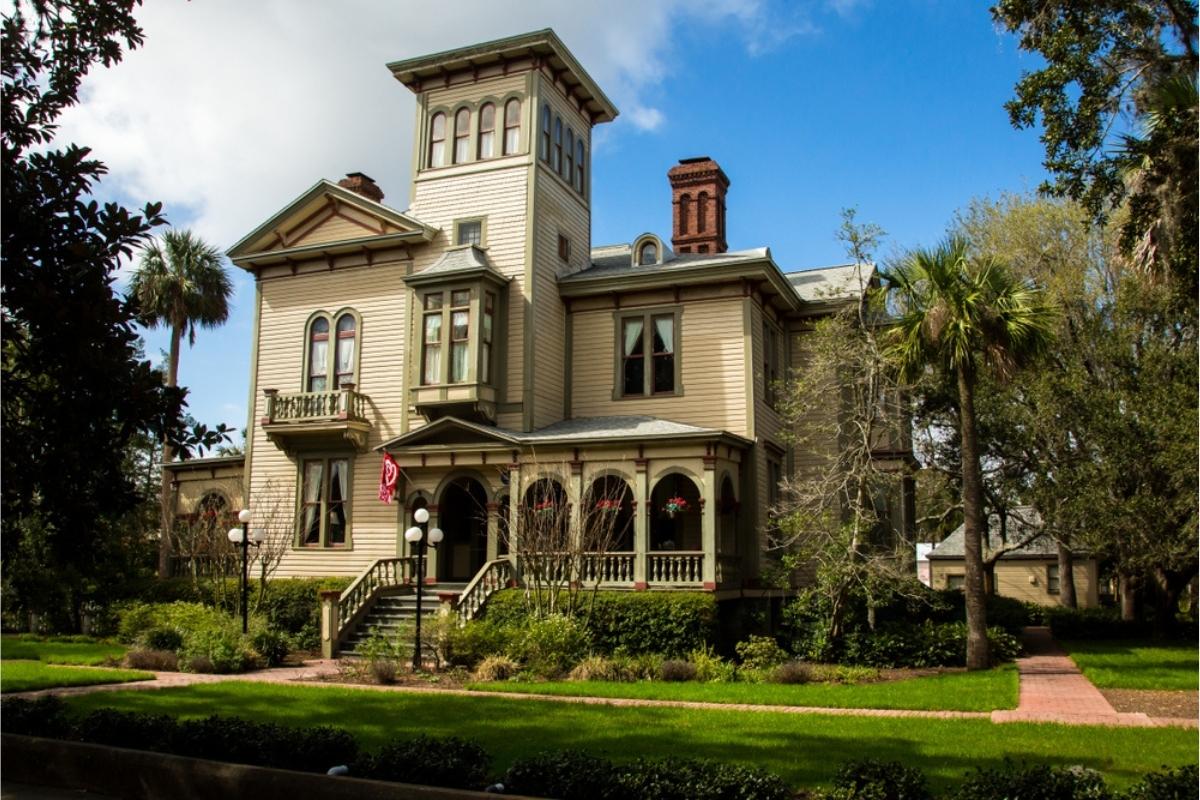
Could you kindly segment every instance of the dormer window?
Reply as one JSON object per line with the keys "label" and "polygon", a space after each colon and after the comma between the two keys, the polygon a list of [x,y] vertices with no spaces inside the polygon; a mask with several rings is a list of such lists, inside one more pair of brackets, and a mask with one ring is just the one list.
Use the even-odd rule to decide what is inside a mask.
{"label": "dormer window", "polygon": [[656,264],[658,260],[658,250],[657,243],[652,241],[647,241],[640,246],[638,253],[638,265],[644,266],[648,266]]}

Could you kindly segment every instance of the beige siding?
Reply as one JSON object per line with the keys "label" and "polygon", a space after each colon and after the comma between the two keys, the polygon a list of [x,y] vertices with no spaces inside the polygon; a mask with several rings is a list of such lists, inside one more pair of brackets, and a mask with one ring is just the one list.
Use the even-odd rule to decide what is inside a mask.
{"label": "beige siding", "polygon": [[488,100],[496,103],[511,92],[524,92],[527,83],[526,75],[522,73],[498,77],[442,88],[431,89],[425,93],[426,107],[431,110],[436,109],[447,110],[452,113],[459,105],[465,103],[474,107]]}
{"label": "beige siding", "polygon": [[572,387],[572,413],[574,417],[616,415],[651,415],[695,425],[725,430],[748,437],[745,392],[745,361],[743,303],[739,297],[685,304],[680,323],[680,357],[683,392],[681,396],[617,399],[613,397],[617,350],[614,314],[613,310],[581,312],[573,315]]}
{"label": "beige siding", "polygon": [[[366,453],[353,456],[351,472],[351,549],[288,549],[277,573],[282,576],[356,575],[374,559],[396,554],[397,507],[383,504],[376,498],[379,458],[370,449],[399,434],[404,412],[403,383],[403,349],[396,344],[404,340],[406,295],[404,263],[392,262],[365,267],[318,271],[263,281],[255,419],[260,420],[266,412],[261,389],[275,388],[282,392],[301,391],[306,322],[316,310],[334,312],[347,306],[357,311],[362,319],[358,389],[369,397],[368,416],[373,424]],[[267,439],[260,426],[255,424],[250,467],[250,503],[253,508],[277,507],[276,520],[256,519],[258,524],[270,524],[272,535],[292,540],[299,464]]]}
{"label": "beige siding", "polygon": [[291,242],[289,246],[299,246],[361,238],[380,233],[377,226],[373,229],[356,221],[340,216],[333,215],[318,224],[296,241]]}
{"label": "beige siding", "polygon": [[[1058,563],[1053,559],[1013,559],[997,563],[995,569],[996,593],[1002,596],[1042,605],[1059,605],[1059,595],[1047,593],[1047,567]],[[1076,559],[1073,570],[1078,607],[1094,608],[1099,605],[1098,565],[1094,559]],[[962,561],[939,559],[931,559],[931,582],[934,589],[946,588],[948,575],[963,575],[965,568]]]}

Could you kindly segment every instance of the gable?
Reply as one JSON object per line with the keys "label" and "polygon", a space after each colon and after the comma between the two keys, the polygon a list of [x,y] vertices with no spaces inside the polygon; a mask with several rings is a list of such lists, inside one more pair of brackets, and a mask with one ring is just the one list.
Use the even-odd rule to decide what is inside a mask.
{"label": "gable", "polygon": [[455,417],[447,416],[395,438],[375,448],[386,452],[398,452],[411,449],[428,449],[435,450],[443,447],[469,445],[474,449],[507,448],[520,443],[519,439],[514,433],[496,427],[469,422]]}
{"label": "gable", "polygon": [[289,246],[302,246],[359,239],[363,237],[405,232],[397,224],[367,214],[353,207],[335,203],[330,203],[310,215],[309,219],[297,220],[290,228],[283,231],[283,237]]}

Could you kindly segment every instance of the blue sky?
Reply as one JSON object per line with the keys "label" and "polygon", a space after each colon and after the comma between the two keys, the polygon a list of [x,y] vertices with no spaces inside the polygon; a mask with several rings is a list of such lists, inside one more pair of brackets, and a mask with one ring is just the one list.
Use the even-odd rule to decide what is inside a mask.
{"label": "blue sky", "polygon": [[[817,0],[788,3],[724,0],[701,5],[679,1],[613,0],[599,5],[529,0],[501,10],[481,1],[448,4],[459,16],[419,3],[353,2],[347,5],[269,0],[249,5],[223,0],[194,3],[159,0],[140,12],[148,43],[115,69],[97,72],[86,84],[82,104],[64,119],[63,137],[92,146],[112,170],[101,191],[131,203],[164,199],[169,218],[224,249],[317,180],[361,169],[376,178],[400,208],[407,197],[414,99],[383,67],[384,62],[544,27],[553,27],[622,110],[622,118],[599,133],[593,155],[593,244],[629,241],[646,229],[670,236],[670,195],[665,173],[681,157],[708,155],[719,161],[733,183],[728,198],[728,236],[731,249],[768,246],[786,271],[842,262],[846,256],[834,233],[846,206],[889,232],[879,257],[939,240],[955,212],[975,197],[1034,190],[1044,177],[1037,131],[1013,131],[1003,107],[1022,71],[1039,65],[992,25],[986,3],[927,0]],[[253,283],[234,269],[237,290],[230,322],[219,330],[198,332],[196,346],[182,352],[180,382],[190,387],[190,410],[199,421],[245,426],[252,316]],[[146,351],[155,360],[166,345],[166,332],[149,331]]]}

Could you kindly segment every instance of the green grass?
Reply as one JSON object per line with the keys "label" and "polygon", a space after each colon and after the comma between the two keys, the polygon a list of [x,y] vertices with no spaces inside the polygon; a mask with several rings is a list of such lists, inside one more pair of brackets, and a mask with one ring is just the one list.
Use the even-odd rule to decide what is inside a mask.
{"label": "green grass", "polygon": [[469,689],[531,694],[682,701],[857,708],[979,711],[1016,708],[1018,696],[1018,676],[1014,666],[1007,665],[998,669],[972,673],[956,673],[894,681],[852,685],[836,684],[813,684],[795,685],[739,683],[562,681],[558,682],[491,682],[470,684]]}
{"label": "green grass", "polygon": [[153,679],[153,673],[131,670],[85,667],[77,667],[50,665],[39,661],[6,659],[0,662],[0,691],[7,693],[62,687],[124,682]]}
{"label": "green grass", "polygon": [[1196,690],[1200,673],[1200,657],[1195,643],[1170,645],[1143,641],[1063,641],[1062,644],[1088,679],[1099,688],[1171,690]]}
{"label": "green grass", "polygon": [[493,772],[502,772],[514,759],[547,749],[581,748],[621,760],[639,757],[687,756],[761,765],[798,787],[827,785],[839,765],[848,759],[868,757],[901,761],[926,771],[935,787],[944,788],[977,766],[1000,766],[1005,758],[1063,765],[1080,764],[1100,770],[1115,786],[1123,787],[1163,765],[1194,764],[1199,735],[1193,730],[1100,728],[1023,724],[994,725],[990,721],[838,716],[669,707],[617,707],[479,696],[385,692],[358,689],[224,682],[148,692],[108,692],[68,698],[69,705],[80,712],[105,707],[194,718],[220,714],[295,726],[330,725],[347,729],[369,750],[397,737],[460,735],[480,742],[494,758]]}
{"label": "green grass", "polygon": [[101,664],[110,659],[118,660],[124,656],[127,648],[117,643],[93,641],[89,642],[67,641],[20,635],[6,635],[0,638],[0,659],[9,659],[32,660],[56,664],[93,665]]}

